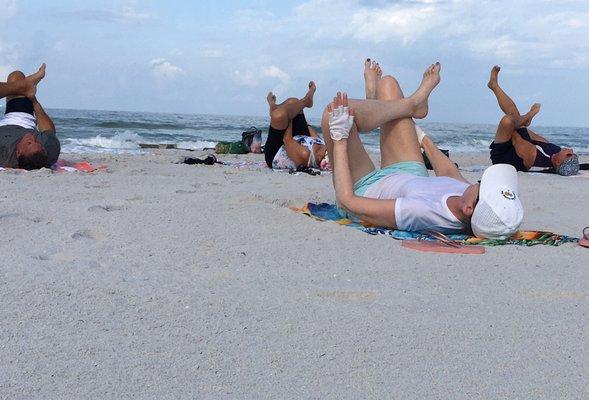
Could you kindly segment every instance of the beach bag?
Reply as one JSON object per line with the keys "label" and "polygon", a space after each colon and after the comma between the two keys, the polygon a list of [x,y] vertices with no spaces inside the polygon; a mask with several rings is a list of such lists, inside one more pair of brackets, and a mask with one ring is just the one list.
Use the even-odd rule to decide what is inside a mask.
{"label": "beach bag", "polygon": [[249,149],[249,152],[258,154],[262,153],[262,131],[252,125],[249,129],[242,133],[242,141],[245,148]]}
{"label": "beach bag", "polygon": [[245,154],[249,153],[249,149],[243,143],[243,141],[228,142],[226,141],[219,141],[215,147],[215,152],[218,154]]}

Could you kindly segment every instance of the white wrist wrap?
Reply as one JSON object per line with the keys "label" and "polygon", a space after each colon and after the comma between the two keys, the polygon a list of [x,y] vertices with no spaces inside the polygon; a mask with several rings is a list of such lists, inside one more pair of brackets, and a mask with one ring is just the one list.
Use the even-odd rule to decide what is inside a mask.
{"label": "white wrist wrap", "polygon": [[349,137],[349,133],[352,128],[354,121],[354,117],[349,115],[349,108],[341,106],[331,112],[329,116],[330,135],[332,139],[338,141],[345,138],[347,139]]}
{"label": "white wrist wrap", "polygon": [[425,130],[424,132],[423,129],[417,125],[415,125],[415,129],[418,139],[420,145],[422,145],[423,138],[426,136]]}

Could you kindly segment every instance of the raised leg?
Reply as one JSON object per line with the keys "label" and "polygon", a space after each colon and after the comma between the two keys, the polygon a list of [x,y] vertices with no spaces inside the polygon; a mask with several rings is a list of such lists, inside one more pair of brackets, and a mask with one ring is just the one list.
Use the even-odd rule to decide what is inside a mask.
{"label": "raised leg", "polygon": [[516,131],[520,126],[521,119],[510,115],[506,115],[501,120],[498,126],[495,138],[495,143],[503,143],[511,141],[518,156],[521,157],[526,168],[531,168],[535,161],[537,151],[535,145],[523,139]]}
{"label": "raised leg", "polygon": [[[420,150],[420,146],[415,131],[415,125],[413,119],[409,118],[402,118],[384,123],[380,128],[381,168],[400,162],[407,161],[414,161],[423,162],[423,158]],[[391,76],[385,76],[379,82],[377,86],[377,99],[385,101],[398,100],[405,98],[403,93],[396,79]]]}
{"label": "raised leg", "polygon": [[36,85],[44,78],[46,66],[43,64],[36,73],[25,77],[23,73],[19,71],[15,71],[9,75],[6,83],[0,81],[0,98],[15,96],[24,96],[32,99],[36,93]]}
{"label": "raised leg", "polygon": [[316,90],[316,86],[314,82],[309,82],[309,89],[306,95],[302,99],[290,98],[280,104],[276,105],[276,97],[270,92],[267,98],[269,104],[271,121],[270,124],[274,129],[281,130],[287,129],[291,121],[299,114],[303,112],[304,108],[311,108],[313,105],[313,98]]}
{"label": "raised leg", "polygon": [[491,71],[491,75],[488,84],[489,89],[491,89],[495,95],[499,106],[504,113],[515,118],[515,122],[519,124],[517,128],[524,126],[529,126],[535,116],[540,110],[541,105],[537,103],[533,104],[529,112],[522,116],[513,100],[503,91],[498,82],[498,75],[500,71],[500,66],[494,66]]}
{"label": "raised leg", "polygon": [[388,122],[402,118],[426,118],[428,111],[428,99],[430,94],[440,81],[440,65],[437,63],[428,68],[425,72],[420,86],[415,93],[408,98],[404,98],[391,100],[375,99],[359,100],[349,100],[350,108],[356,109],[356,124],[360,132],[369,132],[383,125]]}

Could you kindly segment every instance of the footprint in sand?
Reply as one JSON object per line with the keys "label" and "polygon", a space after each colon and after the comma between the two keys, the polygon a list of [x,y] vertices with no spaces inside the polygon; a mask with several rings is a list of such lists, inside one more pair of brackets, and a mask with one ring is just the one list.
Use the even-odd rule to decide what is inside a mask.
{"label": "footprint in sand", "polygon": [[102,206],[104,205],[96,205],[88,208],[89,213],[90,212],[98,212],[102,211],[106,212],[110,212],[122,210],[125,208],[121,206],[108,205]]}
{"label": "footprint in sand", "polygon": [[72,238],[76,240],[95,239],[95,235],[92,231],[88,230],[81,230],[74,232],[71,236]]}

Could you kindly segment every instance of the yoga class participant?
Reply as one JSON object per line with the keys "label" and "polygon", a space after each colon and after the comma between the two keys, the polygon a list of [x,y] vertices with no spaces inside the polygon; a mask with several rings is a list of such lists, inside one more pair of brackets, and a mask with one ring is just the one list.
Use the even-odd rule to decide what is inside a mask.
{"label": "yoga class participant", "polygon": [[279,104],[276,104],[276,97],[271,91],[267,97],[271,120],[267,139],[264,150],[266,162],[269,168],[282,169],[296,169],[300,167],[323,168],[327,167],[325,144],[314,129],[307,122],[303,110],[307,108],[312,108],[316,86],[314,82],[310,82],[307,93],[302,99],[290,98]]}
{"label": "yoga class participant", "polygon": [[[334,173],[333,180],[338,205],[346,216],[368,225],[419,232],[461,233],[472,232],[478,237],[504,239],[516,232],[523,218],[523,208],[518,196],[517,173],[513,167],[503,164],[488,168],[484,173],[480,184],[470,184],[460,173],[457,168],[435,145],[427,135],[417,135],[412,118],[424,118],[428,112],[428,97],[440,80],[440,66],[437,62],[425,71],[421,85],[411,97],[405,98],[396,80],[390,76],[379,79],[375,76],[375,98],[364,100],[348,100],[346,94],[339,93],[323,114],[322,127]],[[369,132],[380,126],[381,169],[376,169],[360,139],[359,132]],[[429,178],[420,149],[420,140],[437,176]]]}
{"label": "yoga class participant", "polygon": [[[7,168],[20,168],[30,170],[50,167],[57,161],[60,151],[60,143],[57,137],[54,124],[35,96],[36,88],[32,91],[29,90],[28,95],[33,94],[31,98],[20,95],[11,95],[7,97],[5,113],[4,117],[0,119],[0,166]],[[15,71],[9,75],[6,85],[10,87],[30,87],[30,82],[23,86],[22,82],[30,79],[19,71]]]}
{"label": "yoga class participant", "polygon": [[579,159],[572,149],[561,147],[551,143],[546,139],[529,129],[529,125],[540,110],[540,104],[534,104],[526,114],[521,115],[513,100],[503,91],[498,82],[499,66],[495,66],[492,70],[488,86],[494,93],[501,109],[505,114],[498,126],[495,138],[490,147],[490,157],[493,164],[504,163],[512,165],[519,171],[528,171],[535,166],[544,169],[550,169],[560,175],[566,176],[575,175],[579,172]]}

